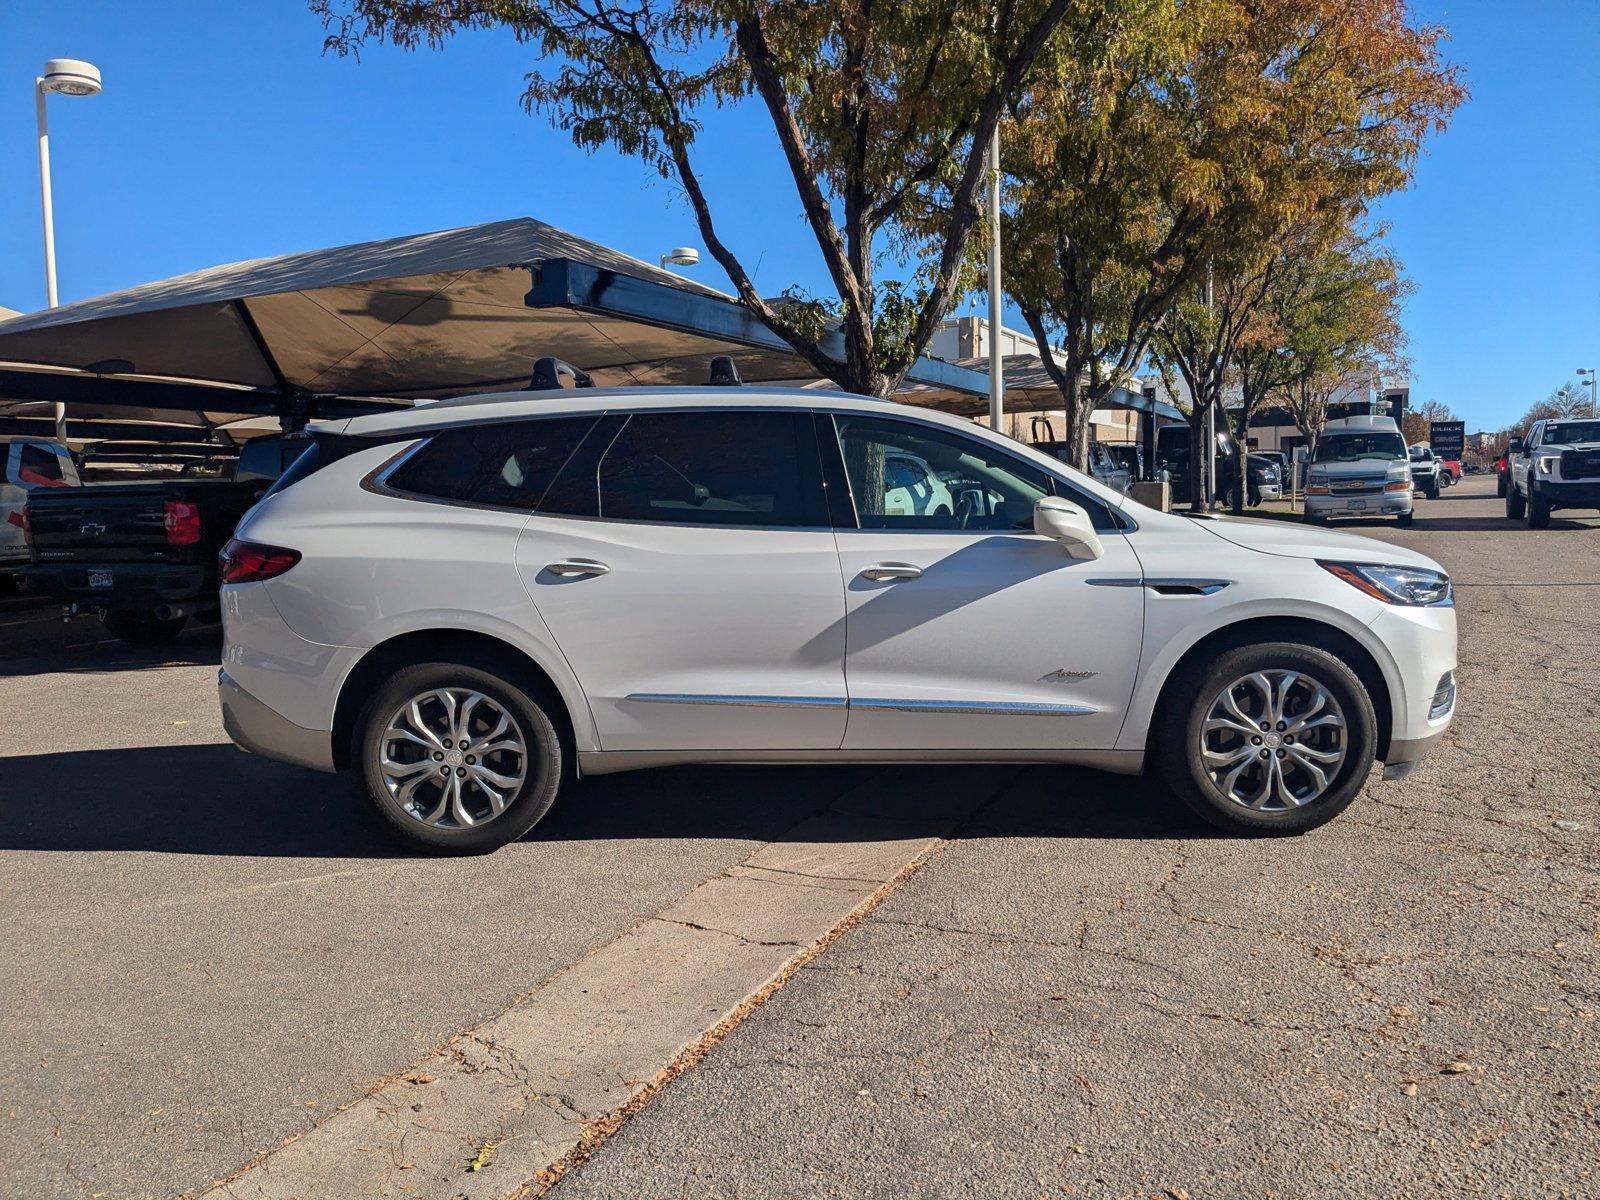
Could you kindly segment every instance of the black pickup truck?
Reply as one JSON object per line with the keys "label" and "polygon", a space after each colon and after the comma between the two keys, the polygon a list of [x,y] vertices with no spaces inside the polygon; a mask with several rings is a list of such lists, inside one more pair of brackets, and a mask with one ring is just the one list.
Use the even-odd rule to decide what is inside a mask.
{"label": "black pickup truck", "polygon": [[258,438],[244,445],[232,480],[191,478],[122,484],[100,484],[31,493],[26,511],[33,553],[26,575],[27,591],[61,600],[70,614],[96,614],[113,636],[132,643],[157,643],[176,637],[191,618],[214,619],[218,612],[218,553],[244,514],[310,441],[293,436]]}

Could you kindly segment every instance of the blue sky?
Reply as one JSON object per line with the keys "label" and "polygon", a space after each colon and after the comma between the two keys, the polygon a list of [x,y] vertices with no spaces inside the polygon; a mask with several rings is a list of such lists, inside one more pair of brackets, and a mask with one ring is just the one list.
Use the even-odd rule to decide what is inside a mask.
{"label": "blue sky", "polygon": [[[103,68],[107,90],[97,98],[50,100],[60,289],[63,302],[221,262],[528,214],[645,258],[700,238],[678,190],[633,159],[580,152],[542,118],[525,116],[517,101],[531,52],[500,35],[471,35],[441,53],[370,49],[359,63],[322,55],[320,22],[295,0],[232,6],[147,0],[0,0],[0,260],[0,304],[29,310],[44,304],[31,81],[48,56],[85,57]],[[1446,400],[1474,427],[1505,424],[1582,367],[1600,363],[1600,8],[1591,0],[1425,2],[1418,14],[1451,30],[1450,55],[1465,66],[1473,95],[1443,137],[1433,140],[1410,191],[1386,200],[1381,213],[1417,290],[1407,309],[1414,400]],[[760,121],[751,113],[712,114],[702,138],[705,172],[726,240],[742,253],[768,295],[795,283],[821,294],[828,289],[813,243]],[[695,276],[719,287],[726,283],[707,257]]]}

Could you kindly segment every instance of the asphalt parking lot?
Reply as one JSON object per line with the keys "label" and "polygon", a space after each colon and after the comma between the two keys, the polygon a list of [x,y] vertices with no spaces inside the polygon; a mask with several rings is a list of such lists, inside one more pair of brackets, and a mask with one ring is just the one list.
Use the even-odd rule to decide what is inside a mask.
{"label": "asphalt parking lot", "polygon": [[[1462,636],[1460,713],[1443,748],[1409,781],[1378,785],[1330,826],[1295,840],[1215,838],[1153,786],[1081,770],[972,771],[702,769],[607,777],[582,783],[528,839],[487,858],[439,862],[397,854],[341,781],[240,755],[227,745],[214,709],[215,638],[201,630],[165,654],[133,652],[22,611],[0,629],[1,894],[8,921],[0,947],[0,1175],[7,1195],[192,1195],[309,1129],[462,1032],[480,1026],[704,884],[750,862],[865,792],[884,810],[849,808],[861,828],[892,821],[920,802],[955,814],[948,835],[871,895],[882,902],[798,970],[623,1122],[584,1122],[585,1150],[560,1180],[518,1168],[521,1141],[479,1142],[476,1157],[559,1197],[844,1196],[1592,1196],[1599,1193],[1600,801],[1593,764],[1600,726],[1593,662],[1600,639],[1600,519],[1562,514],[1538,533],[1505,521],[1490,479],[1477,478],[1424,502],[1413,529],[1363,528],[1434,555],[1455,575]],[[463,1152],[446,1184],[396,1161],[379,1195],[493,1196]]]}

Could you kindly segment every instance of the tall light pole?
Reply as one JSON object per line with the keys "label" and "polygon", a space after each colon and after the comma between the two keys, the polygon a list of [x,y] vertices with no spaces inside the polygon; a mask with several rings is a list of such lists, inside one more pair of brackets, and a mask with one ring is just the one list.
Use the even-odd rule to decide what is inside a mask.
{"label": "tall light pole", "polygon": [[1000,129],[998,117],[990,142],[988,161],[990,176],[990,244],[988,258],[989,328],[989,405],[990,427],[997,433],[1003,432],[1004,398],[1003,357],[1000,334],[1003,317],[1003,293],[1001,247],[1001,194]]}
{"label": "tall light pole", "polygon": [[1586,377],[1581,381],[1591,388],[1591,406],[1595,408],[1596,414],[1600,416],[1600,383],[1597,383],[1597,374],[1595,368],[1578,368],[1576,372],[1580,377]]}
{"label": "tall light pole", "polygon": [[[46,97],[51,92],[69,96],[91,96],[103,90],[99,68],[85,61],[63,58],[46,61],[42,74],[35,81],[38,144],[47,300],[48,307],[55,308],[58,303]],[[66,443],[65,404],[57,402],[54,407],[56,440]]]}

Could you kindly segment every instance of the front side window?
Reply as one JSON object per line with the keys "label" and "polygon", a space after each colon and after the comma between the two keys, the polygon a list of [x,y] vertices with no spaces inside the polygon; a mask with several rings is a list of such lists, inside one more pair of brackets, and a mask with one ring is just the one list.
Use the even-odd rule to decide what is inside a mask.
{"label": "front side window", "polygon": [[[835,414],[834,423],[858,525],[864,529],[921,529],[963,531],[1032,531],[1034,505],[1041,497],[1058,493],[1053,479],[1043,471],[999,449],[949,431],[918,423],[846,413]],[[1073,493],[1070,498],[1085,506],[1098,529],[1118,528],[1108,509],[1088,497]]]}
{"label": "front side window", "polygon": [[734,410],[726,411],[637,413],[629,417],[599,461],[594,477],[597,494],[596,515],[605,520],[734,526],[800,527],[825,525],[816,464],[815,438],[807,412]]}
{"label": "front side window", "polygon": [[520,422],[471,426],[441,431],[403,462],[384,480],[387,486],[398,491],[440,500],[527,511],[536,508],[548,487],[596,420],[594,416],[547,418]]}

